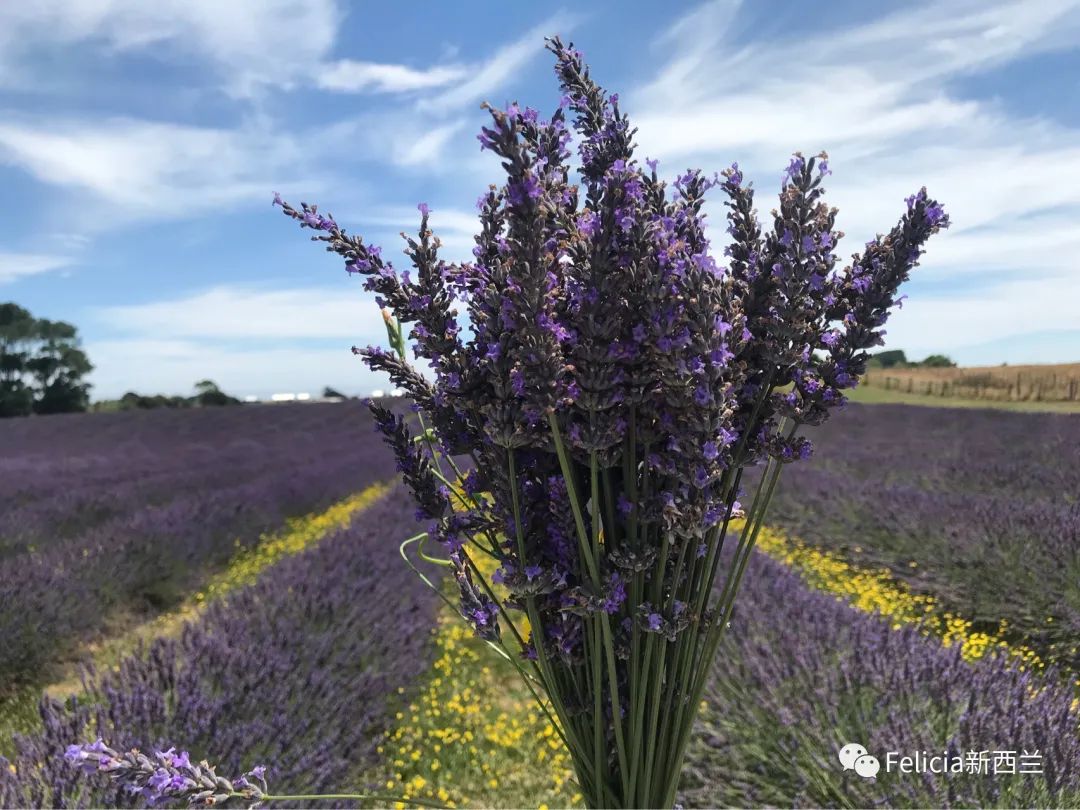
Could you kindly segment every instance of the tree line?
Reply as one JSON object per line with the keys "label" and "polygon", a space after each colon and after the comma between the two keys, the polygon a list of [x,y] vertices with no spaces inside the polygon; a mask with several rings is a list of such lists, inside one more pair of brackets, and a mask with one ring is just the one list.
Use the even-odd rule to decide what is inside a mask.
{"label": "tree line", "polygon": [[[195,393],[191,396],[139,393],[130,390],[118,399],[97,401],[91,407],[89,395],[91,384],[83,379],[95,368],[81,347],[76,327],[70,323],[34,317],[28,310],[13,302],[0,303],[0,418],[85,411],[110,411],[223,406],[242,404],[241,400],[224,392],[211,380],[202,380],[194,384]],[[344,400],[350,397],[327,385],[322,394],[324,399]]]}
{"label": "tree line", "polygon": [[92,411],[145,410],[163,408],[184,408],[235,405],[242,404],[241,400],[224,392],[212,380],[203,380],[194,384],[195,394],[189,397],[178,395],[166,395],[162,394],[146,395],[130,391],[117,400],[105,400],[94,403]]}
{"label": "tree line", "polygon": [[[76,327],[70,323],[34,317],[28,310],[12,302],[0,303],[0,418],[85,411],[90,407],[89,394],[92,385],[84,380],[94,367],[81,347]],[[195,384],[195,396],[145,395],[129,392],[119,399],[94,404],[93,410],[116,410],[218,406],[240,404],[240,400],[223,392],[213,381],[204,380]]]}
{"label": "tree line", "polygon": [[936,354],[930,355],[921,361],[908,361],[904,350],[889,350],[877,353],[871,356],[868,364],[869,368],[944,368],[955,367],[956,363],[946,355]]}

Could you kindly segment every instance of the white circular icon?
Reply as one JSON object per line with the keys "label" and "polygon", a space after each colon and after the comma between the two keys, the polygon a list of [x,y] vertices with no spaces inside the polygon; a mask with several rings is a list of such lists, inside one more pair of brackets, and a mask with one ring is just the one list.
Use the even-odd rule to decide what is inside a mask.
{"label": "white circular icon", "polygon": [[867,749],[863,746],[858,744],[850,743],[839,749],[839,759],[845,770],[849,770],[854,769],[856,760],[868,754]]}
{"label": "white circular icon", "polygon": [[880,769],[880,764],[877,758],[868,754],[859,757],[855,760],[854,767],[855,772],[860,776],[866,778],[870,778],[876,776]]}

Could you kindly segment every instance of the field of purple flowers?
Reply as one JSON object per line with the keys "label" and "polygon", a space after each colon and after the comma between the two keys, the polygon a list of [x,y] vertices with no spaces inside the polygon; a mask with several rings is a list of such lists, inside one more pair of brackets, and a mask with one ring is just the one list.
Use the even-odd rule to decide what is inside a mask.
{"label": "field of purple flowers", "polygon": [[355,403],[325,405],[229,408],[64,416],[0,421],[0,509],[0,639],[0,697],[26,684],[48,682],[56,663],[103,633],[169,608],[202,583],[206,576],[288,517],[322,507],[387,476],[387,456],[374,435],[366,409]]}
{"label": "field of purple flowers", "polygon": [[[1003,658],[964,659],[961,650],[817,592],[783,562],[759,553],[752,561],[695,737],[679,800],[686,806],[1080,806],[1080,736],[1075,692],[1064,677],[1023,670]],[[378,742],[394,721],[398,685],[410,699],[430,675],[432,620],[439,604],[397,557],[397,543],[417,530],[408,496],[400,489],[356,516],[349,528],[267,570],[258,582],[218,600],[177,638],[159,640],[110,671],[90,676],[79,698],[42,702],[43,729],[17,739],[10,763],[0,762],[0,806],[130,806],[134,801],[103,779],[85,779],[59,755],[70,742],[102,735],[116,748],[180,745],[231,774],[269,763],[275,790],[290,793],[364,789],[379,765]],[[959,614],[995,624],[1007,617],[1017,639],[1037,644],[1067,669],[1078,608],[1069,571],[1078,558],[1076,449],[1080,444],[1080,418],[880,406],[854,407],[842,422],[815,431],[816,458],[786,471],[770,522],[864,566],[885,566],[900,582],[939,597]],[[110,577],[129,584],[144,555],[192,560],[189,577],[233,553],[231,526],[265,527],[292,509],[311,508],[393,474],[364,414],[351,404],[128,415],[87,420],[28,420],[11,436],[18,452],[0,462],[5,501],[29,529],[3,532],[11,560],[73,548],[105,526],[132,526],[136,515],[190,502],[142,548],[134,531],[115,555],[103,541],[95,553],[109,560]],[[1040,751],[1039,774],[884,774],[870,780],[841,769],[836,750],[852,741],[874,752]],[[96,594],[93,577],[60,565],[57,572],[85,594]],[[241,522],[210,506],[222,492],[245,506]],[[102,625],[67,619],[68,641],[102,629]],[[49,454],[49,422],[74,452]],[[295,489],[275,489],[274,461]],[[97,612],[117,604],[98,595]],[[431,759],[470,756],[445,750]],[[127,591],[128,607],[146,596]],[[482,694],[494,707],[505,695]],[[529,795],[509,803],[528,807]]]}
{"label": "field of purple flowers", "polygon": [[143,802],[123,793],[103,775],[88,781],[58,755],[71,741],[101,735],[120,748],[163,749],[178,740],[197,757],[210,757],[224,771],[240,772],[264,762],[272,763],[275,786],[290,793],[313,792],[349,785],[372,763],[379,734],[387,725],[390,695],[422,673],[430,663],[430,631],[437,599],[401,562],[391,541],[414,531],[413,507],[401,491],[365,510],[350,527],[304,553],[281,561],[256,584],[213,604],[196,625],[189,625],[178,640],[159,640],[143,653],[127,659],[118,671],[91,678],[82,700],[43,703],[44,732],[20,739],[9,769],[0,769],[0,806],[141,806]]}
{"label": "field of purple flowers", "polygon": [[771,508],[769,522],[783,527],[810,543],[837,552],[861,566],[883,566],[914,591],[930,593],[955,612],[973,620],[975,628],[993,632],[1004,619],[1008,624],[1007,635],[1035,647],[1043,658],[1080,672],[1080,416],[881,405],[850,407],[844,417],[810,432],[817,448],[813,461],[786,469]]}
{"label": "field of purple flowers", "polygon": [[[1073,690],[1049,673],[1036,674],[994,657],[966,662],[958,646],[946,647],[912,627],[894,628],[888,621],[813,590],[783,564],[758,553],[747,575],[729,642],[718,664],[718,676],[710,685],[682,795],[685,806],[936,807],[1080,807],[1080,723]],[[905,774],[884,772],[886,752],[979,755],[981,772]],[[872,781],[840,768],[836,752],[851,741],[864,745],[882,761],[882,772]],[[994,751],[1038,752],[1038,773],[993,772]]]}

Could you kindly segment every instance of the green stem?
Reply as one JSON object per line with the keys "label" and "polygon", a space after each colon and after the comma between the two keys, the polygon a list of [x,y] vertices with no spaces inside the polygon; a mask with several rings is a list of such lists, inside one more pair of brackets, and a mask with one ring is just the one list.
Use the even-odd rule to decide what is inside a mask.
{"label": "green stem", "polygon": [[[744,548],[737,549],[732,572],[723,592],[714,626],[709,630],[702,656],[695,667],[696,681],[693,690],[690,706],[695,707],[700,703],[708,678],[710,666],[726,626],[730,619],[736,593],[750,557],[768,505],[774,491],[782,465],[778,461],[772,470],[766,470],[765,476],[770,478],[763,500],[759,505],[757,496],[752,509],[753,515],[748,517],[748,526],[753,519],[754,527],[745,543],[740,543]],[[679,772],[692,729],[692,721],[684,724],[673,762],[675,766],[672,770],[664,798],[665,802],[672,803],[678,786]]]}
{"label": "green stem", "polygon": [[[628,791],[626,797],[628,802],[633,800],[639,771],[638,764],[638,750],[640,739],[636,725],[637,707],[641,701],[640,667],[642,662],[640,655],[640,629],[637,622],[633,622],[631,633],[631,653],[629,678],[630,682],[630,701],[628,709],[628,721],[630,725],[629,742],[629,762],[630,766]],[[633,621],[633,612],[641,602],[642,572],[635,572],[630,588],[630,604],[628,611]]]}
{"label": "green stem", "polygon": [[[649,792],[651,777],[649,762],[649,751],[652,747],[652,740],[655,733],[655,717],[659,710],[659,692],[661,685],[660,671],[663,666],[663,658],[666,652],[666,639],[650,631],[647,645],[646,658],[656,643],[661,648],[650,670],[647,664],[644,670],[646,682],[639,711],[642,716],[639,726],[639,734],[645,742],[645,747],[639,746],[639,756],[644,758],[638,763],[642,768],[644,778],[640,785],[638,806],[646,807],[651,806]],[[670,549],[670,532],[663,532],[661,550],[657,566],[652,573],[650,600],[655,610],[662,610],[663,585]],[[647,725],[644,718],[644,705],[647,700],[652,709]]]}
{"label": "green stem", "polygon": [[659,653],[654,662],[654,675],[651,687],[651,698],[650,717],[647,727],[647,735],[646,754],[644,772],[643,794],[646,798],[642,806],[649,807],[659,806],[651,797],[653,769],[658,733],[658,721],[668,641],[664,636],[658,636]]}
{"label": "green stem", "polygon": [[558,458],[565,482],[578,536],[593,585],[599,588],[600,580],[595,561],[590,553],[588,533],[585,526],[577,490],[577,484],[568,458],[555,415],[551,413],[548,417]]}
{"label": "green stem", "polygon": [[[526,607],[530,622],[534,648],[537,652],[539,668],[545,683],[545,690],[552,701],[556,713],[562,721],[565,738],[572,756],[579,757],[584,754],[585,746],[577,739],[569,720],[569,715],[562,702],[554,672],[547,660],[543,640],[543,632],[534,597],[530,596],[526,598]],[[517,482],[516,464],[514,451],[508,448],[508,473],[510,478],[512,506],[520,566],[524,569],[526,559],[524,535],[522,527]]]}
{"label": "green stem", "polygon": [[[434,808],[443,808],[447,806],[433,801],[383,794],[338,794],[278,795],[263,795],[258,801],[297,801],[320,800],[346,800],[392,802]],[[234,792],[230,798],[242,798],[250,800],[252,797],[240,792]]]}
{"label": "green stem", "polygon": [[604,756],[602,712],[602,701],[600,641],[599,624],[598,620],[594,617],[590,627],[591,648],[589,652],[592,666],[592,674],[590,682],[593,695],[593,763],[595,782],[599,789],[596,796],[598,800],[595,806],[600,807],[606,806],[604,786],[607,781],[604,776],[606,760]]}
{"label": "green stem", "polygon": [[[676,678],[683,642],[686,636],[685,632],[678,635],[675,644],[674,656],[670,659],[673,663],[668,674],[666,693],[664,699],[664,707],[661,717],[661,725],[656,738],[656,745],[659,750],[666,750],[661,747],[667,736],[676,692]],[[664,612],[670,615],[676,597],[688,550],[692,543],[691,537],[684,537],[678,558],[669,598]],[[668,758],[663,753],[656,758],[655,766],[660,773],[656,774],[658,785],[663,773],[663,768]]]}
{"label": "green stem", "polygon": [[612,722],[614,727],[617,753],[620,771],[620,779],[623,791],[624,803],[629,797],[629,779],[627,753],[621,714],[621,703],[619,699],[618,683],[613,638],[608,615],[604,612],[601,616],[604,648],[607,660],[608,684],[612,709]]}

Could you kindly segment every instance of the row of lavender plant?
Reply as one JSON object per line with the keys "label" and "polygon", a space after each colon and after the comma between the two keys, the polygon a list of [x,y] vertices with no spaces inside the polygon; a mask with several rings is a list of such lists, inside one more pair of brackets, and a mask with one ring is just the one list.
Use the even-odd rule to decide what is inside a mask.
{"label": "row of lavender plant", "polygon": [[778,488],[770,519],[806,540],[871,565],[885,565],[916,590],[933,593],[959,614],[973,618],[986,629],[994,629],[1002,619],[1047,657],[1073,670],[1080,669],[1080,469],[1080,416],[1047,414],[1024,414],[985,410],[960,410],[883,406],[851,406],[843,424],[826,423],[811,434],[819,451],[810,463],[793,467]]}
{"label": "row of lavender plant", "polygon": [[268,776],[276,790],[317,793],[326,788],[355,787],[354,778],[373,761],[375,745],[387,723],[390,695],[429,666],[429,631],[438,600],[401,561],[389,540],[413,532],[413,510],[402,491],[361,512],[350,527],[304,553],[282,561],[256,583],[211,606],[197,624],[187,625],[180,639],[155,641],[145,653],[128,658],[117,672],[88,677],[85,696],[62,705],[49,699],[42,702],[43,732],[16,739],[18,752],[9,763],[0,761],[0,807],[62,807],[144,806],[147,796],[126,793],[103,773],[87,778],[62,758],[67,745],[101,736],[120,751],[136,746],[151,755],[175,744],[189,750],[193,762],[205,756],[218,763],[220,773],[241,774],[262,763],[273,763]]}
{"label": "row of lavender plant", "polygon": [[[911,629],[893,630],[886,621],[807,588],[798,575],[772,559],[757,553],[750,566],[723,660],[706,693],[708,709],[703,713],[683,785],[682,801],[688,806],[1008,807],[1080,806],[1080,722],[1070,689],[994,658],[965,663],[958,647],[947,648]],[[978,773],[918,774],[884,770],[888,750],[910,757],[916,753],[1015,752],[1012,768],[1042,773],[1010,773],[1006,758],[996,770],[990,753]],[[843,769],[836,754],[848,743],[859,743],[879,759],[882,769],[873,780]]]}
{"label": "row of lavender plant", "polygon": [[55,417],[45,420],[7,420],[0,424],[0,502],[5,508],[5,520],[0,529],[0,556],[19,552],[29,545],[46,543],[114,515],[120,515],[150,503],[160,503],[199,480],[218,486],[280,466],[283,460],[324,442],[328,432],[364,429],[355,423],[355,405],[335,406],[312,405],[303,407],[266,407],[205,409],[176,412],[136,412]]}
{"label": "row of lavender plant", "polygon": [[[174,470],[174,489],[162,504],[147,507],[138,499],[147,493],[137,477],[138,464],[128,477],[113,484],[118,494],[114,502],[128,505],[128,511],[45,546],[40,552],[10,555],[0,561],[0,680],[10,688],[47,679],[51,663],[75,644],[107,626],[113,613],[151,612],[170,606],[198,584],[205,573],[229,559],[240,548],[259,542],[259,534],[279,526],[287,516],[322,507],[385,476],[389,457],[374,439],[369,416],[356,405],[339,405],[321,430],[300,431],[288,441],[248,442],[259,465],[230,468],[234,454],[225,453],[204,463],[204,477],[173,468],[168,444],[157,447],[164,468]],[[228,440],[228,433],[203,437],[205,441]],[[259,424],[247,428],[244,435],[258,437]],[[59,514],[69,504],[62,500],[57,507]],[[88,417],[83,426],[91,430],[93,417]]]}

